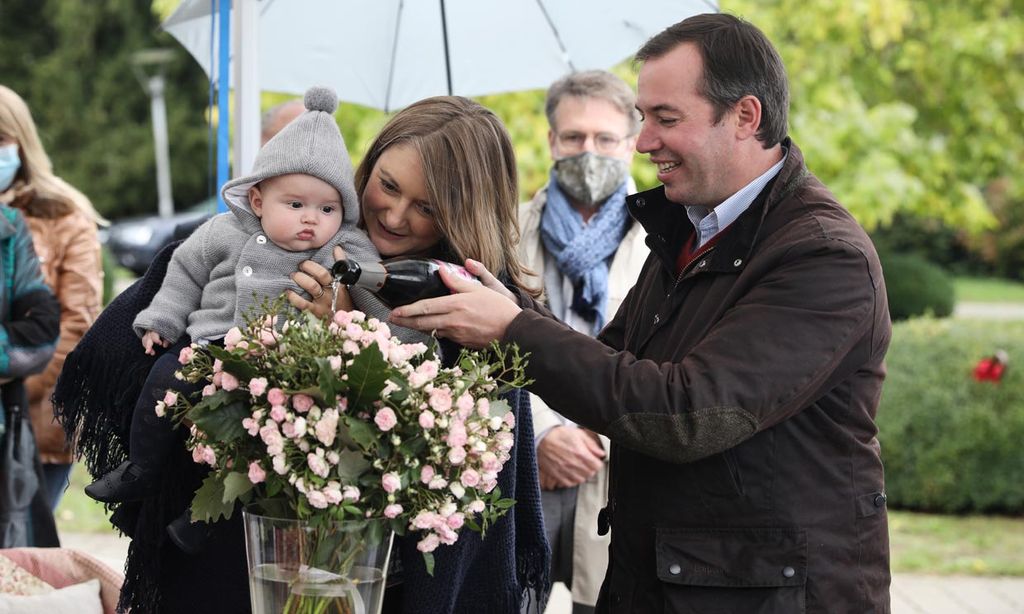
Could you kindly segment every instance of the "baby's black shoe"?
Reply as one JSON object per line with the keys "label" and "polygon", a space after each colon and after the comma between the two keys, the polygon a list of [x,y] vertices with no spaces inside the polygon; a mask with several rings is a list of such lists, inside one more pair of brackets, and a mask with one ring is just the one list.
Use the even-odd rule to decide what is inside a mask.
{"label": "baby's black shoe", "polygon": [[184,513],[169,524],[166,529],[168,535],[173,543],[186,554],[194,555],[202,551],[211,533],[211,525],[203,521],[192,522],[190,507]]}
{"label": "baby's black shoe", "polygon": [[135,501],[154,495],[157,491],[160,483],[156,472],[147,469],[141,465],[130,461],[125,461],[112,471],[104,475],[89,485],[85,487],[85,493],[94,500],[106,503],[115,503]]}

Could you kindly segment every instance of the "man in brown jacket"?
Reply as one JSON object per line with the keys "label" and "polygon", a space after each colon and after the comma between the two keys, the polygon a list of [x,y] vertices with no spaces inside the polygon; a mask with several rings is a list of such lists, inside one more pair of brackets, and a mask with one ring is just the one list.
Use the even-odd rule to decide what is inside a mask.
{"label": "man in brown jacket", "polygon": [[459,293],[397,309],[391,319],[478,347],[500,338],[530,353],[531,390],[579,423],[612,439],[610,499],[600,523],[611,530],[610,560],[597,612],[776,613],[889,613],[888,541],[883,474],[874,420],[884,375],[883,359],[892,333],[881,269],[870,239],[828,190],[808,171],[799,148],[787,136],[788,84],[778,52],[757,28],[732,16],[715,14],[692,17],[653,37],[639,52],[638,108],[645,118],[636,149],[651,156],[663,186],[629,198],[630,213],[646,228],[652,254],[621,308],[595,341],[570,330],[521,295],[513,302],[472,262],[487,288],[446,280]]}

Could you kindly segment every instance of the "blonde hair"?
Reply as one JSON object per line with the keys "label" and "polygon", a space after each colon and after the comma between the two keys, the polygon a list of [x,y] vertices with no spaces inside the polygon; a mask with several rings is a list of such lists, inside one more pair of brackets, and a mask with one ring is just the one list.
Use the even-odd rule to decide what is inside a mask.
{"label": "blonde hair", "polygon": [[44,149],[40,140],[28,106],[18,94],[6,86],[0,85],[0,134],[13,138],[18,144],[21,163],[16,179],[20,179],[35,192],[37,198],[55,201],[78,209],[88,218],[100,225],[107,225],[109,222],[100,216],[86,196],[65,181],[53,174],[51,162]]}
{"label": "blonde hair", "polygon": [[373,142],[356,171],[356,190],[361,200],[377,161],[388,148],[395,145],[409,145],[419,153],[435,225],[442,236],[443,246],[462,263],[467,257],[480,261],[493,273],[524,289],[530,287],[523,282],[525,270],[519,260],[516,249],[519,239],[518,220],[518,180],[513,146],[506,128],[494,113],[474,101],[459,96],[438,96],[419,101],[397,113],[384,127]]}

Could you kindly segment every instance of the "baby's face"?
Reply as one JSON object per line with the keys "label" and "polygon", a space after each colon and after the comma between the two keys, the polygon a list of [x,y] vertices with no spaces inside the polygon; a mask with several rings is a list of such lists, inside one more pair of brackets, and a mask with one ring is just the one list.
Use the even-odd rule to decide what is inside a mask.
{"label": "baby's face", "polygon": [[320,248],[337,233],[342,223],[342,200],[337,190],[329,184],[313,176],[302,174],[287,174],[267,179],[250,189],[249,200],[254,213],[260,218],[262,227],[268,238],[279,247],[291,251],[303,251]]}

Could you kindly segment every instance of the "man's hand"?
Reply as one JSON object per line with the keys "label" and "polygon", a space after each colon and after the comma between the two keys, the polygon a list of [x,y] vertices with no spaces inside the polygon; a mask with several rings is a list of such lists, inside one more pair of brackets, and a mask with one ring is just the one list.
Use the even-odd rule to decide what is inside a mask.
{"label": "man's hand", "polygon": [[[330,285],[334,281],[331,272],[313,260],[306,260],[299,264],[299,270],[291,274],[291,279],[308,293],[314,299],[309,301],[290,289],[287,293],[288,300],[297,310],[308,311],[321,318],[332,316],[331,307],[332,298]],[[337,290],[338,296],[336,306],[337,310],[351,311],[354,307],[347,289],[340,284]],[[333,255],[336,260],[345,258],[346,254],[341,246],[334,246]]]}
{"label": "man's hand", "polygon": [[537,459],[541,489],[546,490],[575,486],[584,482],[598,472],[602,467],[605,453],[596,435],[585,429],[573,426],[556,426],[547,432],[537,447]]}
{"label": "man's hand", "polygon": [[[485,347],[493,341],[502,339],[509,324],[522,310],[512,299],[512,294],[506,289],[479,263],[467,261],[467,269],[481,279],[482,284],[463,279],[441,268],[440,275],[453,294],[448,296],[422,300],[393,310],[389,320],[395,324],[429,333],[435,331],[439,335],[464,346],[477,349]],[[503,292],[497,291],[495,287],[501,287]]]}
{"label": "man's hand", "polygon": [[141,341],[147,355],[155,355],[155,351],[154,346],[158,345],[165,348],[169,346],[170,342],[161,338],[159,334],[155,331],[150,330],[145,333],[141,339]]}

